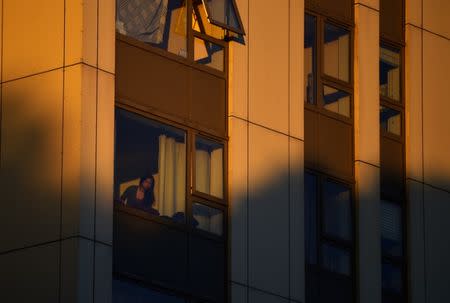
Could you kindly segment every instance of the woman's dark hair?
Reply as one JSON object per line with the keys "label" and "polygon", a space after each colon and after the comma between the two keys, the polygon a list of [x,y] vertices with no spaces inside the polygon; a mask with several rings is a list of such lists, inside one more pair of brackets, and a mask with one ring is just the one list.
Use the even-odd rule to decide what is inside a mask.
{"label": "woman's dark hair", "polygon": [[150,204],[150,206],[152,206],[155,200],[154,193],[155,180],[153,176],[154,175],[148,175],[140,178],[139,185],[143,185],[142,184],[145,180],[150,179],[151,181],[150,189],[145,194],[145,199],[148,199]]}

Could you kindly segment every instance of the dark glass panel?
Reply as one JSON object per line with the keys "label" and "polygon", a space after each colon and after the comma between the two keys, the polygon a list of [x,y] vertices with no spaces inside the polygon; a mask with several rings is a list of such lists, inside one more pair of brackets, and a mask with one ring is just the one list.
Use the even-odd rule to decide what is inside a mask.
{"label": "dark glass panel", "polygon": [[323,229],[326,234],[332,236],[349,241],[352,239],[352,223],[351,200],[351,192],[350,188],[338,183],[330,181],[325,181],[323,187]]}
{"label": "dark glass panel", "polygon": [[328,110],[339,114],[350,118],[350,94],[341,90],[336,89],[332,87],[324,85],[323,88],[323,98],[324,108]]}
{"label": "dark glass panel", "polygon": [[383,290],[389,291],[389,292],[397,294],[401,294],[403,289],[402,272],[401,268],[398,267],[388,263],[383,263],[382,266],[382,286]]}
{"label": "dark glass panel", "polygon": [[327,23],[325,23],[324,36],[324,73],[329,76],[333,77],[340,80],[348,82],[350,78],[350,32],[343,28]]}
{"label": "dark glass panel", "polygon": [[198,229],[206,231],[220,236],[223,234],[224,214],[222,210],[215,208],[210,207],[199,203],[193,203],[192,210],[194,222],[194,227]]}
{"label": "dark glass panel", "polygon": [[120,33],[134,38],[183,57],[187,57],[187,16],[186,1],[182,0],[116,0],[117,5],[116,24],[116,30]]}
{"label": "dark glass panel", "polygon": [[398,111],[388,107],[381,106],[380,109],[380,126],[383,131],[394,134],[400,136],[401,134],[401,126],[402,122],[401,117],[401,113]]}
{"label": "dark glass panel", "polygon": [[400,82],[401,60],[400,50],[385,46],[380,47],[380,94],[393,100],[400,102],[400,98],[401,86]]}
{"label": "dark glass panel", "polygon": [[209,21],[217,25],[222,26],[236,33],[240,34],[244,34],[244,30],[241,25],[239,14],[237,10],[234,0],[203,0],[203,2],[206,7]]}
{"label": "dark glass panel", "polygon": [[322,252],[322,267],[332,272],[348,276],[351,274],[351,264],[350,253],[347,251],[328,244],[322,244],[321,248]]}
{"label": "dark glass panel", "polygon": [[317,37],[316,28],[316,17],[306,14],[304,24],[304,84],[304,102],[311,104],[315,104],[316,102],[315,98],[316,86],[316,35]]}
{"label": "dark glass panel", "polygon": [[305,237],[306,241],[305,245],[306,249],[306,262],[309,264],[317,264],[317,211],[317,180],[316,176],[305,172],[305,185],[304,183],[305,191]]}
{"label": "dark glass panel", "polygon": [[382,246],[382,250],[383,254],[387,254],[391,256],[398,257],[402,256],[402,218],[401,209],[400,205],[399,205],[382,200],[381,203],[381,224]]}
{"label": "dark glass panel", "polygon": [[223,149],[223,144],[221,144],[203,137],[197,136],[196,139],[195,168],[195,180],[196,190],[203,193],[220,198],[223,198],[223,158],[224,154]]}
{"label": "dark glass panel", "polygon": [[178,221],[184,221],[186,180],[186,153],[185,132],[179,129],[174,128],[129,112],[121,109],[116,109],[116,128],[115,173],[114,196],[116,202],[148,212],[154,215],[158,215]]}

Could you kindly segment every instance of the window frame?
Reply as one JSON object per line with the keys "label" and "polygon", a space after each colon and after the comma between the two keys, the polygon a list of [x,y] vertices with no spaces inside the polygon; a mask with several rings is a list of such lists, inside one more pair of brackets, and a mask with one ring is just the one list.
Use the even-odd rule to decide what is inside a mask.
{"label": "window frame", "polygon": [[[355,190],[356,186],[355,182],[350,182],[347,180],[338,178],[316,170],[305,167],[304,172],[306,174],[310,174],[316,178],[316,186],[315,190],[316,198],[316,217],[314,220],[316,228],[316,252],[315,252],[317,264],[313,265],[309,264],[305,257],[305,275],[306,277],[310,276],[310,267],[316,266],[319,271],[329,271],[322,266],[323,255],[321,247],[323,243],[345,251],[349,253],[350,257],[350,274],[347,278],[351,280],[352,294],[353,302],[357,302],[357,264],[356,241],[357,237],[356,212],[356,199]],[[350,189],[351,209],[351,222],[352,226],[351,241],[347,241],[325,234],[323,223],[324,225],[323,210],[324,207],[323,192],[324,183],[328,181],[340,184]],[[309,293],[307,289],[305,293]],[[312,302],[306,301],[308,303]]]}
{"label": "window frame", "polygon": [[239,12],[236,1],[235,0],[231,0],[234,7],[236,13],[236,17],[239,24],[240,29],[237,30],[232,27],[228,26],[228,25],[218,21],[209,16],[211,15],[210,10],[208,5],[206,5],[205,0],[201,0],[205,8],[208,20],[210,23],[235,33],[239,35],[245,35],[245,31],[243,25]]}
{"label": "window frame", "polygon": [[[324,16],[309,10],[305,9],[305,14],[315,17],[316,36],[315,43],[316,50],[315,59],[313,65],[315,68],[315,75],[314,80],[316,84],[314,93],[315,104],[306,103],[303,99],[304,106],[310,110],[335,119],[339,120],[353,126],[354,112],[354,77],[353,73],[354,65],[354,49],[353,51],[354,37],[353,26],[333,18]],[[347,82],[325,74],[324,67],[324,38],[325,22],[344,29],[348,31],[350,36],[349,43],[349,81]],[[328,110],[324,108],[323,95],[323,86],[326,85],[345,92],[350,95],[350,116],[348,117]]]}

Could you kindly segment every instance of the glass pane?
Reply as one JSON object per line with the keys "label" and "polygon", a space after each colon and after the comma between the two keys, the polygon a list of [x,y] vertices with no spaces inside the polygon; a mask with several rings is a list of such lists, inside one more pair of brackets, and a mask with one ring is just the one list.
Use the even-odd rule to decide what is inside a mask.
{"label": "glass pane", "polygon": [[218,70],[223,71],[224,65],[224,50],[222,46],[213,43],[196,37],[194,39],[194,58],[195,62],[211,67]]}
{"label": "glass pane", "polygon": [[137,208],[153,214],[171,218],[176,221],[184,221],[186,180],[186,135],[183,131],[117,108],[116,116],[115,178],[114,191],[115,201],[130,207]]}
{"label": "glass pane", "polygon": [[350,52],[349,53],[350,45],[350,32],[347,30],[325,22],[324,45],[324,71],[326,75],[334,77],[334,78],[348,82],[349,80],[349,74],[350,66],[349,62]]}
{"label": "glass pane", "polygon": [[187,57],[187,16],[186,1],[182,0],[117,0],[117,9],[116,30],[120,33],[134,38],[183,57]]}
{"label": "glass pane", "polygon": [[316,73],[316,18],[307,14],[306,13],[304,28],[305,26],[304,41],[304,99],[306,103],[315,104],[316,102],[315,97],[316,85],[315,81]]}
{"label": "glass pane", "polygon": [[214,141],[212,141],[202,137],[196,137],[196,147],[195,172],[196,190],[203,193],[220,198],[223,198],[223,145]]}
{"label": "glass pane", "polygon": [[386,254],[399,257],[402,256],[402,221],[401,206],[382,200],[381,203],[381,226],[382,246],[382,250],[383,254]]}
{"label": "glass pane", "polygon": [[380,49],[380,94],[385,97],[387,97],[396,101],[400,101],[400,50],[382,46]]}
{"label": "glass pane", "polygon": [[391,264],[387,263],[383,263],[382,266],[382,288],[389,291],[394,293],[401,294],[402,292],[402,273],[401,269]]}
{"label": "glass pane", "polygon": [[326,234],[350,241],[352,236],[351,189],[345,186],[331,181],[326,181],[323,186],[323,227]]}
{"label": "glass pane", "polygon": [[244,32],[242,26],[241,28],[238,12],[233,0],[202,0],[207,9],[209,20],[212,22],[225,27],[230,30],[237,33],[243,34]]}
{"label": "glass pane", "polygon": [[346,92],[324,85],[323,88],[323,98],[324,108],[328,110],[350,118],[350,95]]}
{"label": "glass pane", "polygon": [[306,260],[308,264],[317,264],[317,180],[316,176],[311,174],[305,173],[305,234],[306,244],[305,242],[306,250]]}
{"label": "glass pane", "polygon": [[117,279],[113,279],[112,288],[113,288],[112,297],[112,303],[127,303],[131,302],[136,303],[151,303],[155,302],[162,303],[186,303],[186,301],[182,298],[161,293],[145,287],[138,285],[140,284],[125,281]]}
{"label": "glass pane", "polygon": [[345,275],[351,275],[351,269],[350,254],[348,251],[326,244],[322,244],[321,249],[322,247],[322,266],[328,270],[337,273]]}
{"label": "glass pane", "polygon": [[194,203],[192,209],[194,221],[194,227],[214,234],[219,235],[219,236],[223,234],[223,211],[218,209],[209,207],[205,205],[198,203]]}
{"label": "glass pane", "polygon": [[222,28],[213,24],[208,21],[206,12],[202,2],[193,3],[192,22],[192,26],[193,30],[197,31],[221,40],[225,38],[225,30]]}
{"label": "glass pane", "polygon": [[401,113],[398,111],[387,107],[381,106],[380,107],[380,123],[381,129],[387,132],[397,135],[401,136]]}

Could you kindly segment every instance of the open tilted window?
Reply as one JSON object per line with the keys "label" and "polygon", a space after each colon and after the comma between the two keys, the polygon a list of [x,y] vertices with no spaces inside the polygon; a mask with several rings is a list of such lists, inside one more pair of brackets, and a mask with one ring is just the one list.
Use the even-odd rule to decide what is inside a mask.
{"label": "open tilted window", "polygon": [[206,10],[208,21],[213,24],[238,34],[244,35],[245,33],[243,27],[236,4],[234,0],[201,0],[204,4]]}

